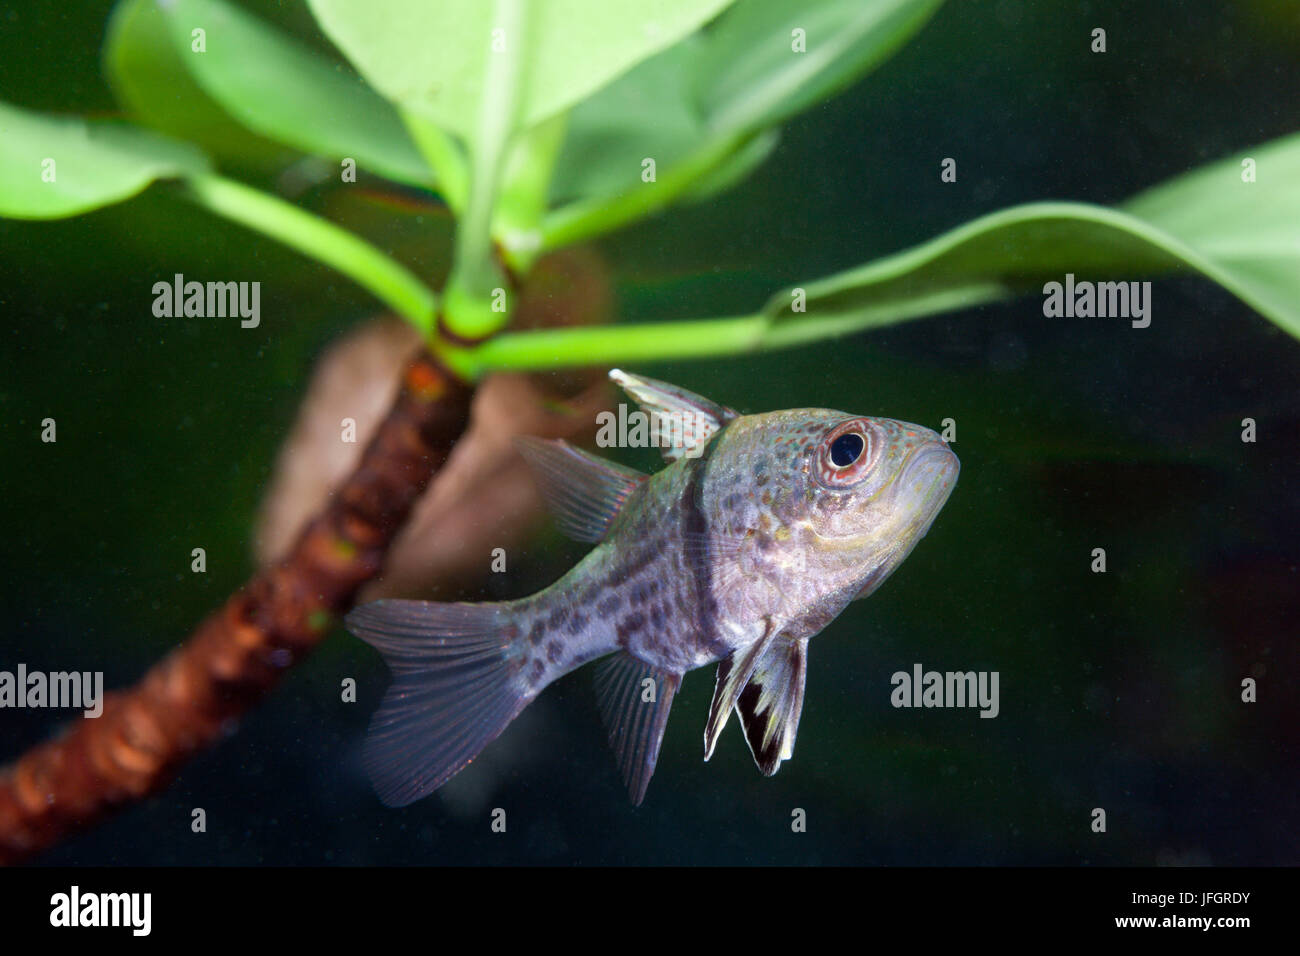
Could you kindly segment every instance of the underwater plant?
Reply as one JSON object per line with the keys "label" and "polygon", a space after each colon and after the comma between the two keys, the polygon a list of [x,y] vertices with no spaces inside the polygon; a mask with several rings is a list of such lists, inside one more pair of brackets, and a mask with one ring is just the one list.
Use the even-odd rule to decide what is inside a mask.
{"label": "underwater plant", "polygon": [[[523,328],[520,303],[546,256],[730,187],[764,163],[786,121],[837,93],[888,58],[943,6],[939,0],[816,0],[796,5],[768,0],[665,0],[632,8],[589,0],[500,0],[471,5],[411,0],[311,0],[318,26],[353,69],[221,0],[124,0],[114,11],[105,46],[105,65],[127,120],[55,116],[0,104],[0,216],[56,220],[127,200],[152,186],[281,242],[358,283],[413,328],[423,343],[400,374],[400,389],[358,463],[278,561],[266,568],[134,688],[109,700],[102,717],[83,721],[0,773],[0,860],[23,857],[162,785],[184,759],[218,737],[227,720],[253,704],[288,666],[316,645],[380,567],[417,501],[466,432],[477,386],[491,373],[731,356],[816,343],[929,315],[1043,291],[1063,309],[1098,308],[1097,288],[1072,279],[1113,284],[1178,272],[1198,274],[1229,291],[1293,336],[1300,336],[1300,135],[1265,144],[1143,191],[1118,207],[1040,201],[983,215],[916,247],[779,290],[757,312],[684,320]],[[434,281],[367,240],[279,196],[219,172],[279,165],[301,177],[398,184],[408,195],[437,196],[455,218],[455,239],[445,281]],[[156,315],[230,314],[257,325],[256,299],[179,278],[157,286]],[[937,156],[931,176],[955,176],[955,161]]]}

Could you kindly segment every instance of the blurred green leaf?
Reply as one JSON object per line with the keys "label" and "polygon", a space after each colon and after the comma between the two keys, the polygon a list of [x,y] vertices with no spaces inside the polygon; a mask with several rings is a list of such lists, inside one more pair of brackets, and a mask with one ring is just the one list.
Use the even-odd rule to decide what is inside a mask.
{"label": "blurred green leaf", "polygon": [[[705,44],[700,35],[693,35],[639,65],[572,109],[569,130],[552,184],[551,199],[557,202],[613,196],[642,186],[642,161],[652,157],[658,170],[669,170],[701,150],[713,136],[696,107],[690,80]],[[684,198],[703,199],[735,184],[765,160],[778,140],[774,132],[768,131],[745,139],[713,169],[694,179]]]}
{"label": "blurred green leaf", "polygon": [[[701,111],[713,128],[730,132],[753,130],[779,123],[846,87],[889,56],[927,22],[944,0],[810,0],[794,5],[785,0],[741,0],[704,31],[705,42],[697,61],[696,83]],[[804,49],[796,52],[796,29]]]}
{"label": "blurred green leaf", "polygon": [[[358,165],[395,181],[418,186],[432,186],[433,177],[393,106],[348,72],[224,0],[173,0],[162,7],[170,29],[173,49],[202,90],[248,129],[304,152],[340,159],[353,158]],[[203,29],[205,52],[196,52],[192,46],[195,29]]]}
{"label": "blurred green leaf", "polygon": [[776,128],[764,130],[741,141],[739,146],[720,162],[699,176],[682,195],[682,199],[688,202],[700,201],[731,188],[750,174],[768,158],[780,140],[780,133]]}
{"label": "blurred green leaf", "polygon": [[476,135],[496,29],[506,56],[523,56],[513,119],[515,128],[527,128],[579,102],[644,59],[680,40],[727,6],[732,0],[668,0],[623,4],[600,0],[501,0],[466,3],[432,3],[427,0],[374,0],[365,4],[347,0],[310,0],[310,7],[326,33],[383,95],[473,142]]}
{"label": "blurred green leaf", "polygon": [[[1192,264],[1293,334],[1300,337],[1300,133],[1240,152],[1236,156],[1195,170],[1143,192],[1121,206],[1127,213],[1156,225],[1188,245],[1204,258],[1207,268]],[[1248,159],[1252,181],[1246,181]]]}
{"label": "blurred green leaf", "polygon": [[130,115],[144,125],[198,145],[215,158],[258,169],[282,166],[296,155],[287,148],[255,134],[237,122],[193,80],[174,45],[166,18],[154,0],[123,0],[115,6],[109,22],[103,52],[103,70],[117,100]]}
{"label": "blurred green leaf", "polygon": [[695,34],[643,62],[573,108],[570,115],[568,132],[553,180],[551,197],[554,202],[615,195],[642,185],[642,161],[652,157],[658,167],[666,169],[689,155],[705,135],[704,125],[693,103],[689,81],[702,41]]}
{"label": "blurred green leaf", "polygon": [[[566,209],[553,220],[552,233],[568,242],[605,232],[680,199],[699,200],[730,187],[755,169],[775,146],[774,126],[852,83],[889,56],[927,21],[943,0],[818,0],[793,6],[784,0],[739,0],[704,29],[649,59],[573,108],[569,134],[552,185],[553,200],[583,204]],[[625,201],[631,191],[646,188],[641,178],[642,161],[654,158],[659,180],[678,168],[693,167],[680,192],[671,196],[661,188],[655,202]],[[803,53],[795,50],[794,30],[802,30]],[[601,208],[606,201],[619,208]]]}
{"label": "blurred green leaf", "polygon": [[[1041,291],[1044,284],[1074,273],[1079,280],[1133,280],[1175,270],[1198,272],[1219,284],[1291,334],[1300,338],[1300,135],[1294,135],[1244,153],[1257,162],[1258,182],[1243,182],[1240,158],[1221,161],[1149,190],[1118,209],[1075,203],[1032,203],[986,215],[919,246],[804,286],[807,312],[793,313],[791,289],[771,298],[763,314],[772,321],[774,335],[785,341],[806,340],[891,324],[915,316],[966,307],[1009,296]],[[1163,320],[1156,309],[1153,321]]]}
{"label": "blurred green leaf", "polygon": [[43,219],[72,216],[132,197],[156,180],[201,174],[210,167],[206,158],[197,148],[127,124],[87,121],[81,118],[37,114],[0,102],[0,215],[16,218]]}

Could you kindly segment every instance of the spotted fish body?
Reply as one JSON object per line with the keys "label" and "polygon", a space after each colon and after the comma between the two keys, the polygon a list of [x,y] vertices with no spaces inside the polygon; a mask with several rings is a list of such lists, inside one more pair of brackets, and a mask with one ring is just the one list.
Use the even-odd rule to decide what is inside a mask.
{"label": "spotted fish body", "polygon": [[615,371],[610,375],[651,414],[686,423],[664,451],[671,464],[653,475],[634,472],[559,442],[526,439],[520,445],[563,529],[576,539],[599,542],[587,556],[550,588],[518,601],[480,604],[380,601],[349,614],[347,626],[383,652],[397,680],[373,722],[365,760],[382,800],[403,806],[435,790],[476,756],[548,684],[585,663],[604,657],[598,677],[601,710],[633,801],[641,802],[654,768],[672,700],[686,671],[719,661],[705,744],[706,760],[733,709],[760,770],[771,775],[791,756],[803,700],[808,642],[853,600],[878,588],[926,532],[956,483],[958,459],[936,433],[916,425],[822,409],[795,409],[745,417],[682,389]]}

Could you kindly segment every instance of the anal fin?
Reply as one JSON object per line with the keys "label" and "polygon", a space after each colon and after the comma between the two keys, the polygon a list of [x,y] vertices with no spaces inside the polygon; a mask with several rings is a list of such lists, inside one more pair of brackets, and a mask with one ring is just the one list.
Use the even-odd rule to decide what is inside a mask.
{"label": "anal fin", "polygon": [[782,761],[792,757],[804,695],[808,638],[793,641],[777,637],[767,648],[754,667],[748,683],[736,698],[735,709],[742,722],[747,742],[756,763],[763,774],[769,776],[776,773]]}
{"label": "anal fin", "polygon": [[634,805],[641,804],[655,768],[672,701],[680,685],[681,675],[664,671],[642,661],[625,652],[618,652],[599,664],[596,678],[600,709],[621,773]]}

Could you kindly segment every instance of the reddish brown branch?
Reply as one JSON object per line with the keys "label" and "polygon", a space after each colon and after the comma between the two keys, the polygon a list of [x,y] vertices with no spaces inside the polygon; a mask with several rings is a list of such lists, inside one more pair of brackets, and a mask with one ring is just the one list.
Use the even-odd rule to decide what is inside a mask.
{"label": "reddish brown branch", "polygon": [[188,641],[153,667],[135,687],[109,695],[99,719],[82,718],[64,735],[36,747],[0,772],[0,863],[16,862],[163,786],[186,759],[215,740],[227,721],[242,714],[274,684],[282,671],[310,651],[327,632],[333,616],[347,610],[358,588],[378,572],[387,549],[420,495],[467,426],[472,392],[423,351],[406,366],[398,396],[355,470],[320,513],[306,527],[284,560],[256,575],[198,628]]}

